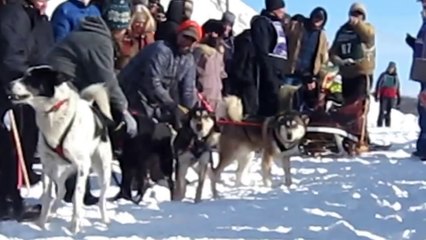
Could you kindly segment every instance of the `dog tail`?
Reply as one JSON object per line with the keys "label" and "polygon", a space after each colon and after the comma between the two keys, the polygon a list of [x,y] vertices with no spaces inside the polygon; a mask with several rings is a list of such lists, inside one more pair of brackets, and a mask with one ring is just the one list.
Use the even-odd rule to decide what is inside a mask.
{"label": "dog tail", "polygon": [[243,107],[241,99],[236,96],[232,95],[230,95],[225,97],[224,96],[223,102],[225,106],[224,107],[226,111],[226,117],[232,120],[233,121],[242,121],[243,117]]}
{"label": "dog tail", "polygon": [[102,84],[93,84],[82,90],[80,94],[83,99],[88,101],[93,104],[93,102],[94,102],[105,117],[112,121],[113,119],[111,111],[111,109],[109,101],[109,97],[105,86],[102,82]]}

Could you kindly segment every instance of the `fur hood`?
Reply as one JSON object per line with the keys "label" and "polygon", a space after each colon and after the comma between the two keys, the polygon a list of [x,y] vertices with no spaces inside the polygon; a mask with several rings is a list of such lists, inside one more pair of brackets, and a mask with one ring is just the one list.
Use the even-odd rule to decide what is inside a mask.
{"label": "fur hood", "polygon": [[214,54],[218,52],[222,54],[225,52],[225,49],[223,45],[221,45],[217,48],[212,47],[205,43],[200,43],[196,45],[197,50],[198,49],[204,54],[208,56],[212,56]]}

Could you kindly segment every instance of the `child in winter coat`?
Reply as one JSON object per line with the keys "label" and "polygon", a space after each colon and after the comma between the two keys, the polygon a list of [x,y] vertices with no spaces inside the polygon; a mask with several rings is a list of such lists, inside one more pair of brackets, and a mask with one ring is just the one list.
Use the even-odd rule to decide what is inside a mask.
{"label": "child in winter coat", "polygon": [[377,82],[375,94],[375,98],[380,104],[379,114],[377,122],[377,127],[382,127],[384,121],[386,127],[390,127],[391,123],[391,110],[396,106],[400,106],[400,84],[396,69],[396,65],[394,62],[390,62],[386,71],[381,74]]}
{"label": "child in winter coat", "polygon": [[197,66],[197,78],[199,85],[198,89],[213,109],[216,110],[218,105],[222,98],[222,79],[227,77],[224,64],[224,49],[222,36],[223,32],[223,26],[220,20],[209,20],[203,25],[204,37],[195,49],[194,52],[194,56]]}

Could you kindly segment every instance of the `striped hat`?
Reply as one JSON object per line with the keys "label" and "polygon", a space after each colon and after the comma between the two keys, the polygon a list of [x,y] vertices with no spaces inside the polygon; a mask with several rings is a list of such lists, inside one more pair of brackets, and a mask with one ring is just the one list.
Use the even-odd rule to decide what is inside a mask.
{"label": "striped hat", "polygon": [[125,0],[111,0],[107,6],[106,5],[105,16],[105,21],[110,29],[110,30],[114,30],[125,29],[127,28],[130,22],[131,14],[131,8],[129,3]]}

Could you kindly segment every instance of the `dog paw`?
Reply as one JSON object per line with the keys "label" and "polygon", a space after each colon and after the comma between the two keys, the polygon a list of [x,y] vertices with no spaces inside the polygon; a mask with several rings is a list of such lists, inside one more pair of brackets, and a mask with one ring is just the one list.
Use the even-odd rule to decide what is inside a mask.
{"label": "dog paw", "polygon": [[102,223],[106,225],[109,225],[110,223],[111,222],[109,217],[103,217],[102,219]]}
{"label": "dog paw", "polygon": [[286,178],[284,184],[286,187],[290,187],[292,185],[292,181],[291,178]]}
{"label": "dog paw", "polygon": [[264,180],[263,182],[264,186],[268,188],[272,188],[273,186],[273,184],[271,180]]}
{"label": "dog paw", "polygon": [[46,222],[39,219],[40,220],[35,221],[34,224],[42,230],[48,230]]}
{"label": "dog paw", "polygon": [[70,227],[70,229],[71,233],[75,235],[79,233],[81,231],[81,227],[79,223],[77,221],[73,221]]}

